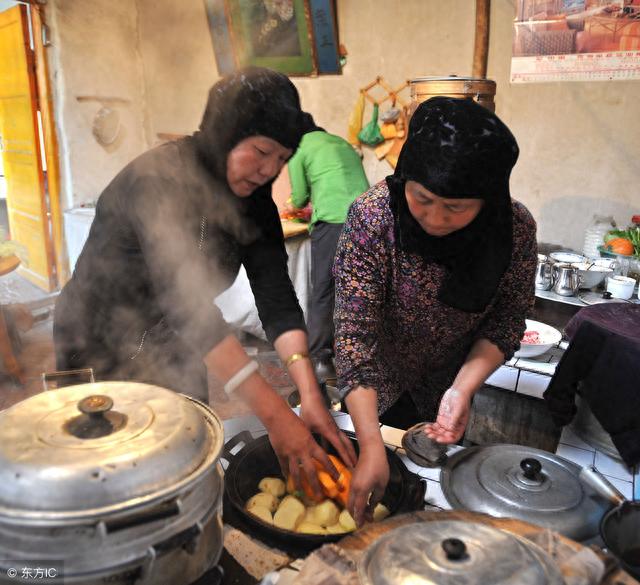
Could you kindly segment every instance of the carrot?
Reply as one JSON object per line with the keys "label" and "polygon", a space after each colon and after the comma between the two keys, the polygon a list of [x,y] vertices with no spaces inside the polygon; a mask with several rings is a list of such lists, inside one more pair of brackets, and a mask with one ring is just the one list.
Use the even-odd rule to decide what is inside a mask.
{"label": "carrot", "polygon": [[[319,481],[324,495],[329,498],[336,500],[346,507],[348,499],[352,474],[340,459],[332,455],[328,455],[339,474],[338,480],[334,480],[326,469],[318,461],[314,460],[314,464],[317,470],[317,477]],[[300,481],[302,490],[306,496],[314,501],[319,501],[319,499],[314,493],[305,473],[301,468],[300,473]],[[287,492],[292,493],[296,491],[296,487],[293,478],[290,474],[287,480]]]}

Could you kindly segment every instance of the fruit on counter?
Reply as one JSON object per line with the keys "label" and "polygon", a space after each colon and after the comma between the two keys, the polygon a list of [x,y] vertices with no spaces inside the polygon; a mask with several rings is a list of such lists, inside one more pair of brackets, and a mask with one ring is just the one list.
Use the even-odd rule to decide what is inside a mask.
{"label": "fruit on counter", "polygon": [[607,251],[623,255],[634,255],[640,257],[640,225],[623,230],[611,230],[604,236],[604,247]]}

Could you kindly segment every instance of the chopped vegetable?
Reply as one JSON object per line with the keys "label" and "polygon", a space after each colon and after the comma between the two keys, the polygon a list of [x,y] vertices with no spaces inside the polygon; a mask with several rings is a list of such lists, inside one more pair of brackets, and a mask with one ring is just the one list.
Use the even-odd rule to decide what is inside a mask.
{"label": "chopped vegetable", "polygon": [[246,505],[247,510],[251,511],[252,508],[257,506],[267,508],[271,512],[275,512],[278,506],[278,499],[270,493],[260,492],[253,496],[249,499]]}
{"label": "chopped vegetable", "polygon": [[278,498],[284,496],[285,492],[285,484],[283,480],[279,478],[269,477],[264,477],[260,482],[258,488],[263,492],[269,493]]}

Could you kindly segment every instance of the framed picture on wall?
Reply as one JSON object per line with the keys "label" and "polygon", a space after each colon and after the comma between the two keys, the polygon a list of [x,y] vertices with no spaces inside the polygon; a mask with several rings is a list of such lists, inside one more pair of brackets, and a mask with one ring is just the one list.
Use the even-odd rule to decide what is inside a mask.
{"label": "framed picture on wall", "polygon": [[217,67],[220,75],[225,75],[234,71],[239,67],[250,65],[264,66],[291,75],[337,74],[341,73],[335,0],[204,0],[210,27]]}
{"label": "framed picture on wall", "polygon": [[307,0],[226,0],[229,28],[234,55],[238,66],[253,65],[267,67],[291,75],[311,75],[316,73],[316,65],[313,44],[312,27]]}

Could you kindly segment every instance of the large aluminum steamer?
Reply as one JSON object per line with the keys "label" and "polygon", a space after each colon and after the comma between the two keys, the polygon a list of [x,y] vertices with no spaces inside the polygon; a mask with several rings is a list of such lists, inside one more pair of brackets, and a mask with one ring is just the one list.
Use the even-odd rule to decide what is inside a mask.
{"label": "large aluminum steamer", "polygon": [[0,574],[6,577],[8,569],[51,561],[63,565],[65,584],[100,585],[184,585],[194,582],[219,561],[222,550],[222,510],[223,478],[218,459],[224,441],[221,420],[208,407],[185,396],[156,386],[127,382],[108,382],[77,385],[36,395],[0,413]]}

